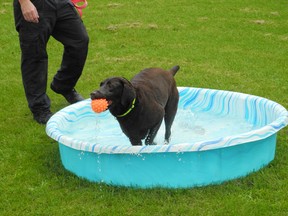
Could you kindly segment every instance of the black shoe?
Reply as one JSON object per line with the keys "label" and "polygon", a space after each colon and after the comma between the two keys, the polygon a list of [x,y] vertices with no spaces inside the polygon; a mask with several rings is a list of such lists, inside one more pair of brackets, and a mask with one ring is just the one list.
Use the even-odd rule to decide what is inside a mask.
{"label": "black shoe", "polygon": [[53,114],[50,110],[40,110],[38,111],[33,113],[33,117],[35,121],[36,121],[40,124],[46,124]]}
{"label": "black shoe", "polygon": [[73,104],[80,101],[84,100],[84,98],[74,89],[71,90],[71,91],[63,93],[62,94],[67,101],[68,103]]}
{"label": "black shoe", "polygon": [[60,92],[54,87],[53,83],[51,83],[50,88],[55,92],[62,95],[67,101],[67,102],[71,104],[84,100],[84,98],[74,89],[71,90],[66,92]]}

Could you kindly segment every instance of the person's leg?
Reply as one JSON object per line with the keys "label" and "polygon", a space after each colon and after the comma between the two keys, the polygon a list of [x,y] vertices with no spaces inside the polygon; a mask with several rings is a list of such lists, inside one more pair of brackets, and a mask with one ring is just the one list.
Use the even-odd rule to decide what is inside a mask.
{"label": "person's leg", "polygon": [[39,123],[45,124],[51,116],[52,114],[50,111],[50,100],[46,93],[47,84],[47,80],[48,58],[46,51],[46,45],[51,31],[47,23],[51,23],[52,21],[46,22],[43,12],[44,1],[42,0],[35,1],[33,2],[38,11],[40,18],[38,23],[33,23],[25,21],[22,15],[22,12],[18,0],[14,0],[14,13],[16,28],[19,33],[20,46],[21,50],[21,65],[22,79],[26,97],[28,102],[28,106],[33,114],[35,120]]}
{"label": "person's leg", "polygon": [[61,66],[56,75],[55,75],[51,84],[51,89],[58,93],[62,94],[66,98],[68,102],[73,103],[79,100],[83,99],[80,95],[75,92],[74,88],[76,84],[82,73],[83,68],[86,60],[88,49],[89,38],[84,25],[81,19],[75,9],[71,3],[67,3],[62,6],[60,2],[60,7],[57,12],[58,17],[52,34],[53,37],[64,45],[64,51]]}

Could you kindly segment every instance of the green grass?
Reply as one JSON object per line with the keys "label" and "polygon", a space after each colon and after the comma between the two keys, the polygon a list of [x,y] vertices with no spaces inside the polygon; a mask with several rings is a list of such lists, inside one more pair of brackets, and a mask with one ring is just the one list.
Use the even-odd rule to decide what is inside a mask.
{"label": "green grass", "polygon": [[[81,78],[76,89],[88,98],[91,91],[98,87],[100,81],[110,76],[124,76],[128,79],[143,68],[156,66],[168,69],[178,63],[182,68],[176,77],[178,86],[188,86],[229,90],[262,96],[275,101],[288,108],[288,25],[287,2],[283,0],[276,1],[266,0],[261,1],[251,0],[206,0],[190,1],[186,0],[174,1],[170,0],[138,1],[89,1],[89,7],[84,10],[83,19],[90,36],[89,55]],[[1,0],[0,57],[0,104],[0,215],[140,215],[259,215],[263,216],[278,215],[288,215],[287,193],[288,189],[288,147],[287,128],[279,132],[275,159],[266,167],[244,178],[231,181],[219,185],[188,189],[151,189],[147,190],[116,187],[88,182],[66,171],[61,164],[57,143],[46,135],[45,126],[41,126],[34,122],[28,109],[23,90],[20,71],[20,52],[17,33],[14,28],[12,2],[7,0]],[[62,52],[61,45],[52,38],[48,44],[49,58],[49,82],[60,64]],[[57,95],[48,88],[48,93],[52,101],[52,110],[55,112],[68,105],[61,96]]]}

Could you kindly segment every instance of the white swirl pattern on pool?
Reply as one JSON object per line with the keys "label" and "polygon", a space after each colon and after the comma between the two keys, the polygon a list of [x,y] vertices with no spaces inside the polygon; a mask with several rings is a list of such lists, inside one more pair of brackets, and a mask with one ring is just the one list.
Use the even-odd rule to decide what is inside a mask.
{"label": "white swirl pattern on pool", "polygon": [[[100,114],[96,114],[91,110],[90,99],[69,106],[61,110],[52,116],[46,127],[46,132],[50,137],[67,146],[79,150],[100,153],[116,154],[121,153],[130,153],[134,154],[143,153],[168,152],[181,152],[202,151],[232,146],[264,139],[274,134],[288,124],[288,112],[284,107],[268,99],[246,94],[219,90],[197,88],[179,87],[180,98],[178,111],[172,130],[172,136],[177,133],[177,128],[181,126],[185,130],[188,126],[195,133],[197,133],[196,139],[187,141],[172,142],[168,145],[161,144],[150,146],[131,146],[129,140],[121,131],[117,121],[113,119],[109,111],[104,112]],[[206,129],[198,125],[180,125],[182,121],[176,121],[177,116],[184,115],[183,118],[190,122],[197,122],[197,118],[203,118],[204,120],[209,120],[211,112],[216,117],[215,122],[225,120],[225,116],[234,117],[237,122],[245,129],[239,133],[226,136],[212,137],[208,137]],[[117,127],[108,127],[109,131],[101,130],[100,125],[108,123],[108,119],[111,124],[117,124]],[[161,137],[164,129],[160,130],[156,138]],[[121,139],[125,144],[115,144]],[[109,139],[109,134],[116,134],[116,138],[111,136]],[[91,130],[84,130],[89,126],[90,128],[93,123]],[[83,132],[86,138],[82,140]],[[97,137],[93,132],[98,132]],[[205,119],[204,114],[209,116]],[[220,129],[215,133],[220,133]],[[110,142],[106,142],[108,137]]]}

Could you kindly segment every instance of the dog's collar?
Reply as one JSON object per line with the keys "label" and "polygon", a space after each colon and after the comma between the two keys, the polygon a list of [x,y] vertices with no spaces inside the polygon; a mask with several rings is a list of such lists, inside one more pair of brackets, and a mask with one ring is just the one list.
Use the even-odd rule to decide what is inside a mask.
{"label": "dog's collar", "polygon": [[134,101],[133,99],[132,104],[130,108],[124,113],[120,115],[117,115],[117,117],[123,117],[130,113],[133,109],[135,106],[136,98],[134,98]]}

